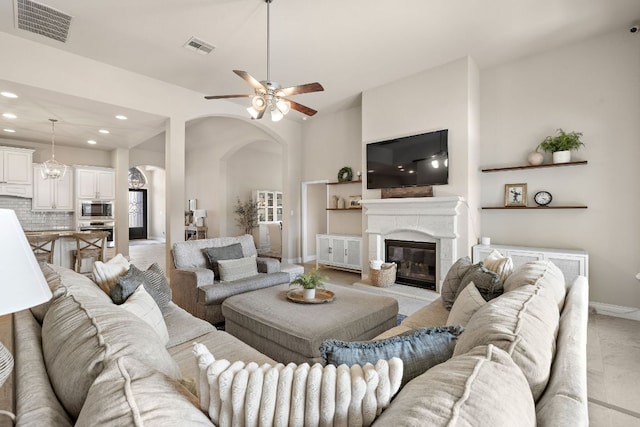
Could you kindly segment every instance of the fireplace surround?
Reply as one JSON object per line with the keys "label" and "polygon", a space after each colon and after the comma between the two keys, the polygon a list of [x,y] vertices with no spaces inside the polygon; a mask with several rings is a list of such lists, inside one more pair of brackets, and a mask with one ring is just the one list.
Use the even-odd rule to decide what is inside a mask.
{"label": "fireplace surround", "polygon": [[[384,244],[384,240],[400,240],[418,242],[436,243],[436,252],[435,291],[440,292],[442,281],[448,270],[458,257],[460,240],[458,233],[458,224],[461,220],[460,210],[463,203],[463,198],[458,196],[446,196],[444,197],[431,197],[388,199],[368,199],[360,201],[364,209],[366,224],[366,233],[368,237],[368,260],[385,260],[386,256]],[[366,261],[365,267],[369,265]]]}
{"label": "fireplace surround", "polygon": [[389,239],[385,239],[385,262],[393,262],[397,263],[396,283],[413,286],[435,291],[436,287],[436,252],[437,244],[430,242],[419,242]]}

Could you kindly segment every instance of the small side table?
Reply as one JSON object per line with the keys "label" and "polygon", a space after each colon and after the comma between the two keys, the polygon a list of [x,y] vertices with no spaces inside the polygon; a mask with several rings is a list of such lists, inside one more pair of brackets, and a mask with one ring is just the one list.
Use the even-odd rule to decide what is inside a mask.
{"label": "small side table", "polygon": [[198,240],[207,238],[207,226],[194,226],[188,225],[190,226],[185,226],[185,240]]}

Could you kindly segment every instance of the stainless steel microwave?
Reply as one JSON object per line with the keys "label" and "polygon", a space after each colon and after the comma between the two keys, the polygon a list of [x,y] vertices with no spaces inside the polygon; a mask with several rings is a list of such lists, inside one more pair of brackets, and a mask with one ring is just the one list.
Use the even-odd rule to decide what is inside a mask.
{"label": "stainless steel microwave", "polygon": [[80,214],[81,218],[114,218],[113,201],[90,201],[80,201]]}

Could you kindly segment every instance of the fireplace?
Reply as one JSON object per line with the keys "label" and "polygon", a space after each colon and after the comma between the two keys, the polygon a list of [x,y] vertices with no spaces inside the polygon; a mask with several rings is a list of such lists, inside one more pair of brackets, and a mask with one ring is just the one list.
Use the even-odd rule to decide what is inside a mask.
{"label": "fireplace", "polygon": [[385,239],[385,246],[386,262],[395,262],[397,266],[396,283],[408,285],[431,290],[436,290],[436,268],[437,260],[436,243],[399,240]]}

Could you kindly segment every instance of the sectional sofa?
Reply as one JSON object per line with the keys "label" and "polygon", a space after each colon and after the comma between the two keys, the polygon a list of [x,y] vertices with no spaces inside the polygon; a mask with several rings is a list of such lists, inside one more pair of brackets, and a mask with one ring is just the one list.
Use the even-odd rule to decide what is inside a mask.
{"label": "sectional sofa", "polygon": [[[207,411],[200,409],[202,401],[213,389],[197,389],[202,374],[192,353],[194,342],[202,343],[217,360],[255,362],[257,367],[282,361],[272,360],[230,335],[191,315],[169,300],[159,306],[168,334],[163,340],[149,324],[118,306],[91,280],[68,269],[55,267],[60,282],[55,285],[55,274],[48,274],[55,298],[46,305],[16,313],[14,319],[16,372],[17,426],[214,425]],[[586,393],[586,338],[588,285],[583,276],[565,287],[561,273],[548,263],[532,263],[513,272],[503,295],[481,305],[470,318],[456,345],[453,357],[421,374],[404,386],[373,424],[377,426],[468,425],[539,425],[576,426],[588,424]],[[386,336],[409,331],[413,328],[446,323],[450,315],[439,299],[411,316]]]}

